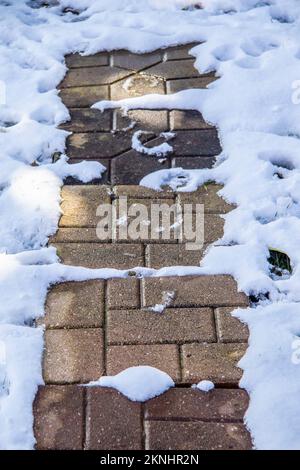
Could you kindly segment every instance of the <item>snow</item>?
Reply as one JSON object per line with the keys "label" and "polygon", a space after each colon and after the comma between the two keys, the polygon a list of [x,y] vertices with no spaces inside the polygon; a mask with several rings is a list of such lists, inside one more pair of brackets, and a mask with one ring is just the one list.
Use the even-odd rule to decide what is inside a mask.
{"label": "snow", "polygon": [[208,392],[214,389],[215,387],[214,383],[212,381],[208,380],[202,380],[197,384],[193,385],[192,388],[197,389],[204,392]]}
{"label": "snow", "polygon": [[163,292],[163,302],[160,304],[155,304],[155,305],[148,308],[148,310],[153,312],[156,313],[162,314],[165,310],[167,308],[171,305],[175,297],[175,292],[173,291],[171,292]]}
{"label": "snow", "polygon": [[175,386],[174,382],[168,374],[156,368],[148,366],[134,366],[126,369],[114,376],[102,376],[99,380],[88,384],[90,386],[112,387],[117,390],[128,398],[133,401],[143,402],[153,398],[165,392],[170,388]]}
{"label": "snow", "polygon": [[167,143],[167,142],[175,137],[175,133],[171,132],[163,132],[158,135],[164,138],[168,141],[153,147],[147,147],[141,143],[140,138],[144,135],[150,133],[141,130],[134,132],[132,139],[132,149],[133,149],[140,153],[152,156],[161,157],[165,157],[169,153],[173,151],[173,147]]}
{"label": "snow", "polygon": [[[300,201],[299,92],[300,63],[299,2],[295,0],[259,2],[255,0],[202,0],[205,10],[194,9],[195,1],[171,0],[64,0],[48,8],[30,8],[35,2],[20,0],[16,2],[0,2],[0,216],[0,298],[1,380],[3,384],[0,399],[0,449],[32,448],[34,444],[32,425],[32,402],[41,378],[42,330],[31,328],[35,318],[43,315],[46,293],[51,284],[65,281],[128,276],[128,272],[111,269],[93,270],[64,266],[59,263],[54,248],[45,248],[49,236],[55,232],[60,214],[60,187],[64,178],[71,174],[85,182],[102,175],[104,168],[100,163],[86,162],[70,166],[65,155],[65,140],[68,134],[57,126],[70,117],[55,88],[66,73],[64,54],[77,51],[87,55],[100,51],[123,48],[136,52],[145,52],[177,44],[202,43],[191,50],[201,73],[217,70],[218,80],[204,90],[188,90],[169,96],[154,95],[117,102],[102,102],[94,106],[99,109],[121,106],[125,109],[145,108],[194,109],[201,112],[206,120],[218,127],[223,150],[214,168],[207,170],[184,170],[177,168],[159,171],[144,178],[141,185],[157,188],[166,183],[182,191],[190,191],[211,180],[225,185],[220,194],[238,207],[225,217],[224,238],[209,249],[200,267],[167,267],[157,271],[145,268],[131,268],[140,276],[228,273],[234,276],[240,289],[249,294],[267,295],[258,307],[241,311],[238,316],[250,327],[250,347],[241,362],[244,374],[241,384],[250,394],[251,399],[246,421],[257,448],[300,448],[300,415],[299,411],[300,371],[297,360],[300,266],[300,247],[298,242]],[[291,259],[293,271],[289,278],[271,278],[267,259],[269,247],[285,251]],[[79,9],[79,15],[62,12],[65,7]],[[54,165],[51,158],[55,151],[63,155]]]}

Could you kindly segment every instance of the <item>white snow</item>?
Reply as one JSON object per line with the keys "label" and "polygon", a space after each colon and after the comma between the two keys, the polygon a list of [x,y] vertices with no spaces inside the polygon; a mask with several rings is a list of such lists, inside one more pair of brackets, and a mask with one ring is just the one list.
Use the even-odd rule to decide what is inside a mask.
{"label": "white snow", "polygon": [[[34,444],[32,425],[32,401],[41,377],[42,330],[30,328],[36,317],[43,315],[46,293],[51,283],[92,278],[125,277],[129,272],[112,269],[92,270],[59,265],[54,249],[45,248],[49,236],[55,232],[59,216],[60,188],[63,178],[71,174],[86,182],[91,178],[100,177],[104,169],[102,165],[90,162],[68,166],[66,155],[53,165],[50,158],[55,151],[64,154],[67,133],[56,127],[70,117],[56,90],[66,71],[63,55],[77,51],[87,54],[120,48],[138,52],[145,52],[181,43],[204,43],[192,49],[200,72],[216,70],[219,80],[204,90],[188,90],[169,96],[154,95],[118,102],[103,102],[94,106],[100,109],[121,106],[125,108],[172,108],[200,110],[207,121],[218,127],[223,150],[212,170],[184,170],[175,168],[149,175],[140,183],[157,188],[166,183],[187,192],[212,179],[225,185],[220,194],[230,202],[237,204],[237,208],[225,217],[225,232],[219,246],[211,247],[200,267],[167,267],[157,271],[145,268],[132,268],[141,276],[229,273],[236,278],[240,289],[250,294],[269,294],[256,309],[247,309],[238,315],[250,326],[250,346],[241,364],[245,372],[241,384],[250,393],[251,399],[246,419],[257,448],[300,448],[300,366],[295,359],[299,326],[300,246],[297,235],[300,229],[300,143],[299,99],[300,59],[300,9],[298,0],[272,0],[259,2],[255,0],[202,0],[205,10],[192,9],[199,2],[178,0],[64,0],[49,8],[31,8],[31,1],[20,0],[16,2],[0,2],[0,257],[0,337],[6,354],[2,358],[0,373],[4,384],[0,402],[0,449],[32,448]],[[271,278],[267,260],[269,247],[285,251],[292,260],[293,274],[287,279]],[[64,7],[78,8],[80,14],[62,13]],[[179,10],[181,6],[192,7],[184,11]]]}
{"label": "white snow", "polygon": [[197,384],[193,385],[192,388],[197,389],[204,392],[208,392],[214,389],[215,387],[214,383],[212,381],[208,380],[202,380]]}
{"label": "white snow", "polygon": [[171,305],[175,297],[175,292],[173,291],[169,292],[163,292],[162,304],[155,304],[155,305],[148,308],[148,310],[153,312],[156,313],[162,314],[165,310],[167,308]]}
{"label": "white snow", "polygon": [[138,366],[132,367],[126,369],[114,376],[102,376],[99,380],[88,384],[90,386],[110,387],[114,388],[131,400],[134,401],[143,402],[155,397],[163,393],[175,385],[174,382],[168,374],[156,368],[148,366]]}
{"label": "white snow", "polygon": [[167,141],[152,147],[145,147],[140,140],[141,136],[150,133],[145,131],[139,130],[134,133],[132,137],[132,148],[138,152],[144,154],[152,156],[161,157],[165,157],[169,153],[173,151],[173,147],[167,142],[175,137],[175,133],[171,132],[163,132],[159,134],[159,137],[163,137]]}

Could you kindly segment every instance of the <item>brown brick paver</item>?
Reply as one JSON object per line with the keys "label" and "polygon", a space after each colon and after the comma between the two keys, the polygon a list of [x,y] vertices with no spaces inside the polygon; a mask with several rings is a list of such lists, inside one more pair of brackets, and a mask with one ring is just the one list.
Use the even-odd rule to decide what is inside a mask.
{"label": "brown brick paver", "polygon": [[[58,232],[50,239],[62,262],[69,265],[91,268],[115,268],[129,271],[127,277],[79,282],[66,282],[53,286],[48,293],[45,309],[46,316],[36,322],[45,327],[45,347],[43,365],[44,386],[40,387],[34,404],[36,449],[139,450],[250,449],[251,439],[243,421],[248,405],[248,395],[237,387],[242,374],[237,364],[247,348],[248,329],[230,314],[237,307],[247,308],[249,301],[229,275],[155,276],[140,277],[134,268],[160,269],[169,266],[199,266],[205,252],[223,236],[224,215],[235,208],[217,194],[223,188],[217,184],[207,184],[192,193],[175,192],[167,187],[158,192],[138,185],[142,177],[153,171],[177,167],[190,168],[212,168],[221,147],[216,129],[194,110],[132,110],[125,114],[119,110],[98,111],[89,107],[101,99],[114,100],[154,93],[167,94],[190,88],[204,88],[216,79],[213,73],[199,75],[189,51],[194,44],[190,44],[140,55],[122,51],[102,52],[89,57],[74,53],[65,58],[70,69],[60,86],[60,96],[69,109],[71,120],[59,126],[72,133],[67,140],[67,153],[71,165],[86,160],[101,162],[106,168],[105,174],[86,185],[69,176],[61,193],[61,215]],[[106,238],[98,239],[96,229],[101,219],[96,207],[104,203],[115,209],[121,197],[128,197],[128,204],[143,205],[150,209],[153,203],[180,206],[193,203],[189,210],[193,213],[196,204],[204,204],[205,221],[203,246],[196,251],[186,251],[185,239],[163,238],[160,234],[155,240],[145,231],[135,240],[120,237],[123,228],[115,222],[107,226]],[[169,374],[177,385],[160,396],[142,403],[132,402],[114,389],[84,385],[105,375],[114,375],[129,367],[138,365],[153,366]],[[161,160],[132,150],[132,136],[136,130],[147,131],[141,138],[145,146],[152,147],[163,142],[160,132],[174,131],[173,151]],[[203,379],[211,379],[217,387],[207,394],[190,386]],[[153,311],[154,305],[164,303],[165,307],[160,314]],[[162,234],[160,221],[148,228]],[[148,227],[148,218],[143,214],[142,224]],[[173,297],[165,304],[168,292]]]}
{"label": "brown brick paver", "polygon": [[151,422],[146,422],[145,430],[146,434],[146,450],[192,450],[196,449],[201,450],[246,450],[251,448],[251,441],[249,435],[243,425],[239,424],[225,423],[201,422],[176,422],[155,421]]}
{"label": "brown brick paver", "polygon": [[86,449],[99,450],[125,450],[129,449],[136,450],[141,449],[142,443],[142,435],[141,404],[130,402],[123,396],[117,392],[108,389],[90,388],[87,390],[86,443]]}
{"label": "brown brick paver", "polygon": [[198,421],[235,422],[242,422],[244,414],[248,406],[248,396],[244,391],[233,389],[217,389],[210,393],[201,393],[197,390],[181,388],[173,388],[164,394],[147,402],[145,406],[145,419],[150,420],[175,420]]}
{"label": "brown brick paver", "polygon": [[108,375],[114,375],[129,367],[140,365],[148,365],[159,369],[170,375],[174,381],[179,382],[181,381],[180,361],[179,348],[176,344],[152,344],[134,345],[130,344],[125,346],[107,346],[106,369]]}
{"label": "brown brick paver", "polygon": [[48,329],[45,334],[44,374],[45,383],[83,383],[98,379],[103,372],[104,368],[103,357],[103,331],[100,329],[82,329]]}
{"label": "brown brick paver", "polygon": [[182,343],[195,341],[204,342],[215,342],[216,338],[213,314],[213,310],[208,308],[192,309],[186,309],[167,309],[162,316],[157,315],[146,310],[113,310],[108,313],[107,322],[107,339],[109,344],[147,344],[170,343]]}
{"label": "brown brick paver", "polygon": [[79,283],[74,282],[59,284],[52,288],[48,295],[45,310],[46,316],[38,321],[50,328],[77,328],[100,327],[103,325],[104,311],[104,282],[96,280]]}
{"label": "brown brick paver", "polygon": [[37,394],[34,406],[35,421],[34,430],[38,449],[49,450],[53,449],[62,450],[81,450],[84,436],[83,425],[84,406],[83,397],[83,388],[71,385],[63,386],[48,385],[40,388]]}
{"label": "brown brick paver", "polygon": [[242,372],[237,366],[237,364],[246,351],[245,345],[232,343],[228,344],[221,344],[217,343],[211,344],[204,344],[194,343],[192,344],[184,344],[181,349],[181,354],[183,369],[183,381],[187,383],[195,383],[206,379],[211,380],[218,385],[237,385],[241,377]]}

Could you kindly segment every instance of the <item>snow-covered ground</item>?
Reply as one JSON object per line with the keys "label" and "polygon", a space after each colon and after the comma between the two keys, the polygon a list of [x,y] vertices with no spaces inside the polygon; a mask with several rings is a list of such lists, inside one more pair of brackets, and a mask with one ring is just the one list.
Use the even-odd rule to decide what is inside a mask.
{"label": "snow-covered ground", "polygon": [[[126,272],[114,270],[91,270],[64,266],[58,263],[55,250],[45,247],[49,236],[55,232],[59,216],[59,191],[63,178],[72,173],[86,181],[103,173],[102,165],[90,162],[69,166],[66,157],[52,165],[50,156],[57,151],[64,152],[67,133],[56,127],[69,116],[55,88],[65,74],[64,54],[76,51],[91,54],[103,50],[126,48],[134,52],[144,52],[181,43],[206,41],[192,50],[200,72],[215,70],[220,78],[206,90],[187,90],[176,95],[143,97],[118,103],[99,103],[98,108],[113,106],[156,108],[175,107],[200,110],[206,119],[218,127],[223,150],[213,170],[168,170],[149,175],[141,183],[154,188],[168,181],[173,188],[185,182],[184,191],[191,190],[210,179],[225,184],[221,194],[239,207],[227,215],[222,246],[211,248],[199,268],[165,268],[160,271],[138,269],[142,275],[159,275],[197,273],[227,273],[233,275],[247,294],[261,295],[262,301],[258,307],[235,313],[250,326],[250,345],[241,365],[245,372],[241,384],[251,395],[250,407],[245,418],[257,448],[300,449],[300,344],[300,289],[300,140],[300,5],[298,0],[202,0],[204,9],[180,9],[199,2],[186,0],[63,0],[48,8],[39,8],[39,1],[0,1],[0,214],[0,449],[24,449],[34,447],[32,404],[37,387],[41,382],[42,329],[31,328],[34,318],[41,316],[48,287],[53,282],[113,276],[126,276]],[[291,277],[280,279],[271,276],[268,261],[269,247],[285,251],[291,259],[293,271]],[[80,13],[63,12],[66,7],[78,9]]]}

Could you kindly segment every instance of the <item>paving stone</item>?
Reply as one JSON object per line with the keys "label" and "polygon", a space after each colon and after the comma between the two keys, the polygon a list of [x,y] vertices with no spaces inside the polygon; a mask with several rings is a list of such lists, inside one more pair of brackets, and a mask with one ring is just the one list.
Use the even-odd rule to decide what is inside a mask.
{"label": "paving stone", "polygon": [[237,287],[236,283],[232,277],[225,275],[201,275],[199,276],[169,277],[158,277],[144,278],[142,281],[142,298],[143,306],[148,307],[161,303],[164,292],[174,292],[174,298],[172,302],[172,307],[188,307],[211,306],[240,306],[247,305],[248,300],[244,293],[237,292]]}
{"label": "paving stone", "polygon": [[169,163],[168,159],[162,163],[158,161],[158,159],[151,156],[143,155],[133,150],[131,150],[113,159],[111,163],[111,180],[112,184],[121,185],[127,184],[130,185],[138,185],[142,178],[152,172],[169,168]]}
{"label": "paving stone", "polygon": [[146,131],[150,131],[155,133],[160,132],[167,131],[169,127],[168,118],[168,111],[134,110],[128,111],[127,115],[124,115],[122,111],[117,110],[115,113],[116,130],[123,130],[131,127],[135,122],[134,131],[140,129]]}
{"label": "paving stone", "polygon": [[87,391],[87,408],[86,431],[86,444],[85,448],[88,450],[137,450],[142,449],[142,434],[141,407],[140,403],[130,401],[125,397],[114,390],[95,387],[90,387]]}
{"label": "paving stone", "polygon": [[112,279],[108,281],[107,292],[107,305],[108,309],[131,308],[140,308],[140,282],[138,279],[130,277],[131,278]]}
{"label": "paving stone", "polygon": [[181,343],[194,341],[207,342],[212,342],[216,341],[216,334],[212,309],[205,308],[203,309],[167,309],[161,314],[143,310],[118,310],[108,311],[107,324],[106,323],[108,344],[148,344],[171,343]]}
{"label": "paving stone", "polygon": [[109,99],[109,90],[108,86],[91,86],[89,87],[79,87],[65,88],[61,90],[60,95],[61,98],[66,107],[71,108],[77,108],[88,107],[92,106],[95,102]]}
{"label": "paving stone", "polygon": [[[109,179],[110,177],[110,161],[107,159],[93,159],[92,161],[98,162],[105,167],[104,171],[100,176],[93,179],[88,182],[89,185],[101,184],[101,185],[110,183]],[[64,185],[86,185],[86,183],[77,179],[76,177],[68,176],[64,181]],[[69,159],[67,164],[78,164],[86,160],[82,159]],[[71,170],[72,172],[72,167]]]}
{"label": "paving stone", "polygon": [[246,429],[242,424],[234,423],[220,423],[188,422],[155,421],[146,422],[145,430],[146,434],[146,450],[178,450],[182,451],[187,450],[251,450],[251,439]]}
{"label": "paving stone", "polygon": [[100,67],[93,67],[70,69],[68,73],[60,85],[61,88],[65,88],[82,86],[87,87],[94,85],[107,85],[122,79],[131,74],[130,72],[119,68],[107,66],[102,66]]}
{"label": "paving stone", "polygon": [[[204,213],[204,243],[212,243],[214,242],[223,236],[224,220],[219,215],[215,214],[210,214]],[[201,228],[200,223],[196,219],[196,214],[194,214],[192,218],[192,229],[194,233],[197,231],[197,238],[200,239],[200,232]],[[184,206],[184,210],[188,213],[191,209],[192,211],[196,207]],[[189,241],[185,235],[184,226],[183,222],[183,243]],[[199,225],[197,230],[197,222]]]}
{"label": "paving stone", "polygon": [[178,237],[179,236],[177,226],[174,226],[177,215],[177,206],[174,199],[129,199],[125,202],[123,208],[119,208],[119,200],[117,199],[112,203],[116,208],[117,219],[123,222],[116,227],[116,235],[118,241],[127,240],[133,242],[162,243],[177,243]]}
{"label": "paving stone", "polygon": [[[185,78],[174,80],[167,80],[166,87],[167,93],[177,93],[177,92],[189,89],[202,89],[207,88],[208,85],[217,79],[213,75],[201,76],[199,77],[197,71],[195,77],[196,78]],[[168,63],[174,68],[174,64],[171,62]]]}
{"label": "paving stone", "polygon": [[103,322],[104,310],[104,281],[96,280],[81,282],[69,282],[56,285],[52,288],[48,294],[45,309],[45,317],[40,318],[39,323],[45,324],[47,328],[61,328],[70,327],[74,328],[101,327]]}
{"label": "paving stone", "polygon": [[[182,192],[178,193],[178,202],[181,204],[186,204],[190,203],[195,204],[204,204],[204,209],[205,213],[210,214],[212,213],[217,214],[223,214],[228,212],[234,209],[234,206],[229,204],[221,197],[217,193],[222,189],[222,185],[212,184],[207,184],[202,186],[196,191],[190,193],[186,192]],[[188,208],[185,209],[188,210]]]}
{"label": "paving stone", "polygon": [[196,169],[201,169],[212,168],[214,165],[216,160],[215,157],[198,157],[195,156],[191,157],[176,157],[172,159],[172,166],[173,168]]}
{"label": "paving stone", "polygon": [[175,194],[169,187],[165,187],[161,190],[154,190],[143,186],[137,185],[117,185],[113,187],[113,191],[116,197],[122,196],[133,199],[144,199],[142,198],[153,200],[151,199],[174,198]]}
{"label": "paving stone", "polygon": [[201,114],[197,111],[189,110],[174,110],[170,112],[170,126],[171,130],[178,130],[201,129],[212,129],[213,127],[208,124],[203,118]]}
{"label": "paving stone", "polygon": [[[164,58],[167,60],[190,59],[192,57],[189,53],[189,51],[195,46],[200,44],[195,43],[191,43],[191,44],[180,46],[173,47],[165,50],[164,54]],[[174,67],[176,67],[176,64],[173,64]]]}
{"label": "paving stone", "polygon": [[137,54],[131,53],[125,50],[117,51],[112,53],[112,60],[114,66],[129,70],[139,71],[145,68],[155,64],[162,60],[162,53],[159,51],[157,51],[145,54]]}
{"label": "paving stone", "polygon": [[94,328],[82,329],[64,329],[46,330],[45,335],[45,350],[43,367],[44,373],[44,379],[46,383],[83,383],[98,379],[103,372],[103,334],[101,329],[92,329]]}
{"label": "paving stone", "polygon": [[224,307],[222,308],[217,308],[215,311],[216,323],[219,340],[224,343],[237,342],[248,342],[249,332],[247,326],[240,321],[236,318],[231,315],[231,312],[235,309],[232,307]]}
{"label": "paving stone", "polygon": [[86,67],[94,67],[99,66],[108,65],[109,58],[107,53],[105,52],[101,52],[96,54],[88,56],[83,56],[77,53],[71,54],[65,57],[67,67],[69,68]]}
{"label": "paving stone", "polygon": [[180,60],[176,61],[176,66],[171,62],[162,62],[147,69],[143,73],[153,76],[162,78],[166,80],[173,79],[181,78],[185,77],[184,80],[188,78],[197,77],[199,76],[199,72],[197,70],[194,66],[195,59],[188,60]]}
{"label": "paving stone", "polygon": [[217,132],[214,130],[202,129],[204,130],[177,131],[175,137],[172,141],[173,153],[176,156],[212,156],[217,155],[222,151],[220,144]]}
{"label": "paving stone", "polygon": [[137,345],[115,346],[109,346],[107,349],[106,361],[107,359],[106,369],[107,375],[114,375],[129,367],[141,365],[146,365],[155,367],[169,374],[176,382],[180,382],[180,370],[178,346],[173,344],[158,344],[154,345]]}
{"label": "paving stone", "polygon": [[71,385],[65,386],[51,386],[47,385],[39,388],[34,404],[34,434],[37,442],[35,447],[40,450],[78,450],[82,449],[83,437],[83,388]]}
{"label": "paving stone", "polygon": [[146,248],[146,265],[151,268],[158,269],[168,266],[200,266],[200,261],[203,255],[205,248],[204,246],[203,249],[194,251],[186,250],[185,245],[165,244],[149,244]]}
{"label": "paving stone", "polygon": [[146,94],[165,94],[165,82],[163,78],[152,76],[147,75],[143,72],[141,72],[120,81],[111,85],[111,100],[118,100],[130,97],[142,96]]}
{"label": "paving stone", "polygon": [[144,266],[143,246],[140,244],[128,244],[124,243],[120,244],[98,243],[57,243],[54,245],[57,249],[58,255],[64,264],[93,268],[103,268],[130,269],[139,266]]}
{"label": "paving stone", "polygon": [[214,389],[208,393],[202,392],[200,390],[181,388],[174,388],[169,390],[165,393],[149,401],[145,404],[145,420],[204,420],[202,421],[236,422],[243,421],[244,415],[248,407],[249,400],[246,392],[238,389]]}
{"label": "paving stone", "polygon": [[69,110],[70,114],[71,120],[61,125],[60,128],[69,131],[77,133],[87,132],[102,131],[109,131],[112,126],[112,111],[107,110],[102,113],[96,109],[73,108]]}
{"label": "paving stone", "polygon": [[195,344],[186,344],[182,346],[183,381],[187,383],[196,383],[202,380],[211,380],[217,385],[224,385],[229,386],[237,385],[242,375],[242,370],[237,367],[238,362],[246,352],[246,345],[242,344],[226,344],[222,343],[212,344]]}
{"label": "paving stone", "polygon": [[119,132],[117,133],[77,133],[70,136],[68,140],[67,153],[70,158],[75,159],[81,159],[83,158],[88,159],[111,158],[123,152],[129,151],[132,147],[132,135],[129,133],[123,133]]}
{"label": "paving stone", "polygon": [[75,186],[65,186],[62,188],[61,195],[62,199],[61,208],[63,214],[60,219],[59,224],[60,227],[95,227],[100,220],[96,213],[97,209],[100,204],[109,204],[110,200],[109,187],[103,185],[99,186],[89,185],[77,185]]}
{"label": "paving stone", "polygon": [[[100,243],[101,241],[98,237],[95,227],[84,228],[76,227],[61,227],[57,232],[50,240],[50,243],[78,243],[82,242],[93,243]],[[111,238],[111,234],[108,238],[109,242]]]}

